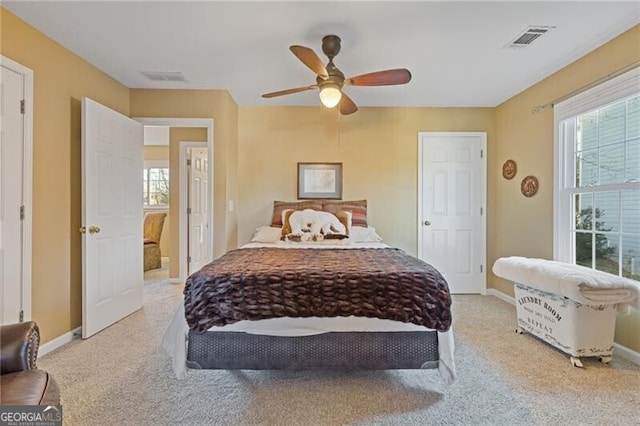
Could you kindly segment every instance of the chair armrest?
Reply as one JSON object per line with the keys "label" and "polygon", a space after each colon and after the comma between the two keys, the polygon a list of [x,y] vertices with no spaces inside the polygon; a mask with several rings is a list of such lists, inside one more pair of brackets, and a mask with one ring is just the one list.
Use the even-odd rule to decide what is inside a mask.
{"label": "chair armrest", "polygon": [[26,321],[28,322],[0,325],[0,374],[6,374],[26,370],[32,370],[36,369],[36,361],[40,338],[39,333],[39,329],[36,323],[32,321]]}

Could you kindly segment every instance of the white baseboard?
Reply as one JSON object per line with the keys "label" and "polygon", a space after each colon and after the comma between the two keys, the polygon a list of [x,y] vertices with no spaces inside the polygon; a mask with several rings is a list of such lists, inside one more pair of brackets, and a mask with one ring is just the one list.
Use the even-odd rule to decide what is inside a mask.
{"label": "white baseboard", "polygon": [[46,343],[39,346],[38,353],[38,357],[43,356],[52,351],[72,341],[76,335],[80,335],[83,327],[79,327],[58,337]]}
{"label": "white baseboard", "polygon": [[485,291],[487,295],[496,297],[510,304],[515,306],[515,298],[506,294],[495,289],[490,288]]}
{"label": "white baseboard", "polygon": [[178,278],[169,278],[169,280],[168,280],[170,284],[182,284],[186,281],[184,279]]}
{"label": "white baseboard", "polygon": [[640,353],[621,345],[617,343],[614,343],[614,354],[626,359],[635,364],[640,366]]}
{"label": "white baseboard", "polygon": [[[640,365],[640,353],[614,342],[614,353],[618,356],[624,358],[637,365]],[[488,295],[496,297],[510,304],[515,305],[515,298],[505,294],[495,289],[487,289],[486,293]]]}

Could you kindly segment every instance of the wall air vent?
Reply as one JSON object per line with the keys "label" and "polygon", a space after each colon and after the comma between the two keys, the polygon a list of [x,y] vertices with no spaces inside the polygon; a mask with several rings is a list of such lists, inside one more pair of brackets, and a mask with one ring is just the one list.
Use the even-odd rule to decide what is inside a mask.
{"label": "wall air vent", "polygon": [[526,47],[532,44],[536,40],[556,27],[550,26],[530,26],[527,28],[506,45],[505,48],[513,48],[517,49]]}
{"label": "wall air vent", "polygon": [[185,82],[187,81],[182,73],[183,72],[172,72],[150,71],[140,71],[140,73],[150,80],[156,82],[160,81],[181,82]]}

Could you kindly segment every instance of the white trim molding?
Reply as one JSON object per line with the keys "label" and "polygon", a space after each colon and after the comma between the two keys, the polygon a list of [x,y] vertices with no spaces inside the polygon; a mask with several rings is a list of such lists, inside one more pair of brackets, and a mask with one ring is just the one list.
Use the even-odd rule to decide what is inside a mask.
{"label": "white trim molding", "polygon": [[56,338],[55,338],[40,346],[38,352],[38,356],[39,358],[61,347],[70,342],[75,338],[80,338],[82,331],[82,327],[78,327],[74,329]]}
{"label": "white trim molding", "polygon": [[497,290],[492,288],[488,288],[486,292],[487,297],[488,296],[493,296],[501,300],[514,306],[515,306],[516,303],[515,298]]}
{"label": "white trim molding", "polygon": [[637,352],[624,346],[614,342],[614,353],[619,356],[635,364],[640,366],[640,352]]}

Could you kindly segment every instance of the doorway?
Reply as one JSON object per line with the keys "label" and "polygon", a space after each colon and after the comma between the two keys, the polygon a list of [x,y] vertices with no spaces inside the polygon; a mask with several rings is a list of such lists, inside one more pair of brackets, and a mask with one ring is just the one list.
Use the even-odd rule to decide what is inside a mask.
{"label": "doorway", "polygon": [[[214,198],[213,193],[213,167],[208,165],[213,165],[213,119],[195,118],[161,118],[138,117],[133,118],[144,125],[176,127],[181,128],[206,128],[206,135],[207,185],[205,202],[207,207],[206,224],[213,224]],[[188,232],[188,227],[186,203],[186,191],[183,184],[186,180],[186,171],[175,173],[174,167],[181,169],[184,162],[180,161],[180,165],[170,164],[172,176],[178,176],[180,183],[178,194],[178,203],[180,207],[177,215],[178,219],[178,233],[179,237],[178,252],[178,272],[177,277],[174,271],[170,272],[173,276],[168,280],[172,283],[184,283],[188,275],[189,268],[188,261]],[[208,261],[212,260],[211,255],[214,251],[213,225],[211,225],[203,235],[206,251],[209,255]],[[170,219],[173,224],[175,219]]]}
{"label": "doorway", "polygon": [[418,254],[421,259],[431,264],[441,272],[449,284],[452,293],[486,294],[486,132],[420,132],[418,138]]}

